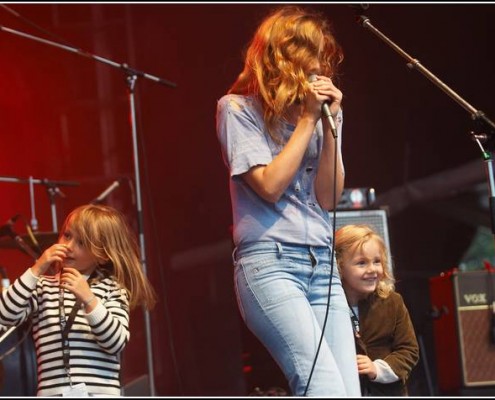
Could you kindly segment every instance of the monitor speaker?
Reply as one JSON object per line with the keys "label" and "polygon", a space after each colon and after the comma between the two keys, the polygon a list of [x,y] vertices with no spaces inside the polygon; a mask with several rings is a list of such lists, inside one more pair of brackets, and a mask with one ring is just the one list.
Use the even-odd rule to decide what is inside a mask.
{"label": "monitor speaker", "polygon": [[122,388],[122,396],[126,396],[130,397],[134,396],[138,397],[151,396],[150,389],[149,374],[144,374],[130,381],[125,383]]}
{"label": "monitor speaker", "polygon": [[[393,264],[391,254],[391,248],[390,244],[387,214],[386,210],[382,209],[363,210],[336,211],[336,216],[335,229],[338,229],[344,225],[355,224],[366,224],[372,226],[383,238],[387,247],[390,269],[393,274]],[[330,217],[332,218],[334,212],[330,212]]]}
{"label": "monitor speaker", "polygon": [[9,329],[2,326],[0,330],[0,397],[8,397],[12,396],[31,397],[36,396],[37,375],[36,364],[36,352],[31,333],[31,323],[28,321],[15,328]]}

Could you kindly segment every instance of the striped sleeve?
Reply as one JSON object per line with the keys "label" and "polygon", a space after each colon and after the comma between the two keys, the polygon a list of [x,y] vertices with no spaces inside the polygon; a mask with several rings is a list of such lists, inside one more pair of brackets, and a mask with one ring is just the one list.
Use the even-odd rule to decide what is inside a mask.
{"label": "striped sleeve", "polygon": [[5,290],[1,293],[0,300],[0,323],[7,326],[19,325],[26,320],[31,313],[37,309],[37,302],[36,289],[38,282],[38,278],[28,269]]}
{"label": "striped sleeve", "polygon": [[130,336],[129,325],[129,301],[127,292],[114,284],[108,289],[104,295],[99,293],[97,288],[92,289],[99,300],[97,305],[86,317],[97,342],[102,349],[110,354],[117,354],[121,352],[129,340]]}

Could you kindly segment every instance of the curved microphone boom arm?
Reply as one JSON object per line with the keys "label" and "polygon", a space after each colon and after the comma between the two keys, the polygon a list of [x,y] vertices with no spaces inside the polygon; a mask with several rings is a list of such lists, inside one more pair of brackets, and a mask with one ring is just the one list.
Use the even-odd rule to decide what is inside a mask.
{"label": "curved microphone boom arm", "polygon": [[[118,63],[83,50],[35,36],[0,25],[0,31],[6,32],[61,49],[95,61],[100,62],[121,70],[126,74],[127,78],[130,112],[130,118],[133,150],[136,193],[136,202],[141,262],[144,274],[147,275],[147,270],[142,208],[138,145],[136,123],[136,118],[134,92],[136,81],[138,77],[145,78],[172,88],[177,86],[174,82],[140,71],[131,67],[124,63]],[[151,328],[149,310],[143,309],[144,314],[146,335],[148,375],[151,397],[156,395],[154,380],[153,353],[151,345]]]}
{"label": "curved microphone boom arm", "polygon": [[177,85],[173,82],[138,70],[128,66],[126,63],[118,63],[103,57],[98,56],[89,52],[83,50],[79,48],[76,48],[52,41],[19,31],[0,25],[0,31],[2,31],[26,38],[68,51],[76,54],[111,66],[123,70],[128,75],[146,78],[164,85],[175,88]]}
{"label": "curved microphone boom arm", "polygon": [[[479,133],[474,132],[470,132],[471,139],[478,144],[482,152],[483,159],[485,163],[485,170],[487,175],[489,194],[490,217],[492,233],[495,235],[495,184],[493,162],[491,153],[495,144],[495,123],[489,118],[482,111],[475,108],[421,64],[418,60],[412,57],[391,40],[379,30],[371,24],[370,19],[366,16],[356,12],[356,21],[363,27],[367,29],[387,44],[400,55],[407,60],[407,66],[411,69],[416,69],[462,107],[470,113],[472,120],[484,131]],[[483,148],[482,143],[486,144],[488,151]],[[366,8],[361,7],[362,11]]]}
{"label": "curved microphone boom arm", "polygon": [[484,123],[489,130],[490,131],[481,137],[484,139],[489,139],[487,135],[493,135],[495,131],[495,123],[482,112],[471,105],[458,94],[425,67],[421,64],[419,60],[412,57],[391,40],[379,30],[371,24],[370,19],[364,15],[356,15],[357,22],[362,26],[367,29],[382,40],[401,56],[407,60],[407,66],[411,69],[416,69],[462,107],[469,112],[473,121]]}

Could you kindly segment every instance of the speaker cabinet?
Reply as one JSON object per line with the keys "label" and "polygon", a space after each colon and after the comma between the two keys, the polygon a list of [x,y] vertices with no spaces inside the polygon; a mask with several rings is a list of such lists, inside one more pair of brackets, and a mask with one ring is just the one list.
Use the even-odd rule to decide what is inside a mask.
{"label": "speaker cabinet", "polygon": [[31,324],[26,322],[11,331],[3,326],[0,332],[0,397],[18,396],[25,397],[29,397],[36,396],[37,375],[36,364],[36,353],[31,334]]}
{"label": "speaker cabinet", "polygon": [[493,305],[495,289],[495,275],[489,271],[481,271],[461,272],[454,270],[447,273],[443,273],[438,277],[430,278],[430,297],[432,305],[433,327],[438,381],[439,389],[446,394],[458,394],[468,388],[479,388],[495,385],[495,346],[492,331]]}
{"label": "speaker cabinet", "polygon": [[[388,223],[386,210],[382,209],[375,209],[371,210],[360,210],[336,211],[336,216],[335,229],[338,229],[344,225],[353,224],[366,224],[372,226],[383,238],[387,247],[389,262],[391,271],[393,274],[393,264],[391,254],[391,249],[389,235]],[[330,217],[332,218],[334,212],[330,212]]]}

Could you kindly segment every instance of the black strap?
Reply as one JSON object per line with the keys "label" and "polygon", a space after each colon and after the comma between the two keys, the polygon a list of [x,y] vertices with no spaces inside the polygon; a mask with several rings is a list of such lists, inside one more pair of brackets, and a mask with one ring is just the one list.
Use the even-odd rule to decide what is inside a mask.
{"label": "black strap", "polygon": [[[351,319],[353,327],[355,338],[356,349],[358,354],[362,354],[367,355],[367,351],[366,346],[361,337],[360,332],[359,318],[350,304],[349,308],[351,312]],[[367,375],[359,375],[361,394],[364,397],[368,397],[370,394],[368,385],[370,381]]]}
{"label": "black strap", "polygon": [[[64,289],[60,286],[59,297],[60,323],[61,325],[63,361],[66,372],[69,378],[70,384],[72,387],[72,381],[70,373],[70,350],[68,337],[69,335],[70,329],[75,319],[76,315],[78,311],[81,307],[82,301],[78,299],[75,303],[67,320],[66,319],[64,304]],[[91,285],[91,281],[97,278],[98,274],[97,270],[95,269],[88,279],[88,284]]]}
{"label": "black strap", "polygon": [[72,309],[68,319],[66,320],[65,316],[64,297],[64,290],[61,286],[59,295],[60,320],[62,331],[62,349],[64,366],[71,386],[72,386],[72,381],[70,373],[70,350],[68,336],[76,315],[81,306],[81,301],[79,300],[76,301]]}
{"label": "black strap", "polygon": [[354,310],[350,305],[349,308],[352,314],[351,317],[351,319],[353,326],[354,333],[357,339],[358,338],[360,337],[360,332],[359,319]]}
{"label": "black strap", "polygon": [[[63,339],[68,338],[68,335],[71,327],[75,319],[75,317],[78,311],[81,307],[82,302],[79,300],[77,300],[72,309],[68,319],[63,330],[62,331],[62,337]],[[63,303],[62,306],[63,308]]]}

